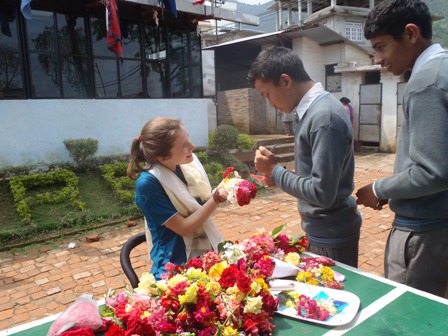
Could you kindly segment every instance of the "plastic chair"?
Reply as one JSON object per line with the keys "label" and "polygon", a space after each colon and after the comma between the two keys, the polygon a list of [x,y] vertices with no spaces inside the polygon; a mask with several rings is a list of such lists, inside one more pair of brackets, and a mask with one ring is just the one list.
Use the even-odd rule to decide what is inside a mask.
{"label": "plastic chair", "polygon": [[146,242],[146,236],[145,232],[141,232],[129,238],[122,247],[120,254],[120,263],[123,270],[126,276],[130,282],[133,288],[137,288],[139,283],[139,279],[132,266],[130,258],[131,251],[136,247],[145,242]]}

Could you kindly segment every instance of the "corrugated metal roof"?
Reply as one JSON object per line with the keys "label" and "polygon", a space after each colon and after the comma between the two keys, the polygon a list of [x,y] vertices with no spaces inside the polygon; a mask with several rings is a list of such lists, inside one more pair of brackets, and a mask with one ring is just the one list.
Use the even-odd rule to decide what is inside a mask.
{"label": "corrugated metal roof", "polygon": [[222,47],[244,43],[259,47],[266,44],[278,44],[279,41],[287,41],[289,42],[297,38],[306,37],[314,41],[320,45],[323,46],[334,44],[345,43],[370,55],[373,55],[372,51],[365,48],[349,40],[332,30],[322,25],[316,24],[311,25],[295,26],[291,27],[286,30],[270,33],[262,34],[231,41],[217,45],[211,46],[203,49],[216,49]]}

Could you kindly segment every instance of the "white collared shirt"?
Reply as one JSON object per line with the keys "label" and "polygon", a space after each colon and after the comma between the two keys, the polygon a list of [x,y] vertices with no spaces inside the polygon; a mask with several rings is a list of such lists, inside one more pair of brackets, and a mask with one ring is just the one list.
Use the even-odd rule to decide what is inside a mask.
{"label": "white collared shirt", "polygon": [[321,94],[325,91],[321,83],[318,82],[305,94],[295,109],[300,121],[302,119],[305,113],[310,106],[320,94]]}
{"label": "white collared shirt", "polygon": [[441,46],[440,44],[432,44],[432,45],[423,51],[417,59],[412,69],[412,73],[415,73],[419,71],[422,66],[431,60],[445,55],[445,51],[444,50]]}

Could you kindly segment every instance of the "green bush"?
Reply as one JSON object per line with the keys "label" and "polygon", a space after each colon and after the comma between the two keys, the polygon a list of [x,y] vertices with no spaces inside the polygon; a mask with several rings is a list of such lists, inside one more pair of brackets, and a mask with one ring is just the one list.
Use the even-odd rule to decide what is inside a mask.
{"label": "green bush", "polygon": [[249,135],[245,134],[239,134],[238,147],[240,149],[253,149],[253,148],[257,141]]}
{"label": "green bush", "polygon": [[[83,209],[85,203],[79,200],[78,178],[73,172],[63,169],[58,169],[45,173],[33,173],[23,176],[13,176],[10,180],[10,187],[18,214],[21,218],[22,222],[26,223],[30,223],[31,219],[31,212],[30,207],[36,203],[41,204],[60,203],[69,198],[71,203],[79,209]],[[32,197],[26,195],[28,190],[36,188],[57,185],[64,184],[66,185],[51,192],[37,193]]]}
{"label": "green bush", "polygon": [[102,176],[108,183],[112,188],[122,203],[127,203],[134,201],[134,191],[135,181],[130,179],[126,174],[128,163],[116,161],[112,164],[107,164],[101,167]]}
{"label": "green bush", "polygon": [[[211,136],[213,137],[211,144],[209,143],[210,148],[221,150],[226,149],[226,150],[230,149],[234,149],[238,144],[239,137],[238,130],[234,126],[228,125],[219,125],[216,129]],[[210,141],[210,135],[209,138]]]}
{"label": "green bush", "polygon": [[223,178],[223,174],[225,170],[224,166],[222,164],[215,162],[212,162],[204,164],[204,168],[207,173],[210,183],[213,188],[217,186],[222,180]]}
{"label": "green bush", "polygon": [[[227,152],[224,151],[220,152],[209,152],[209,162],[215,162],[221,164],[223,167],[222,173],[228,167],[233,166],[239,173],[242,178],[246,179],[250,175],[250,171],[248,166],[244,163],[240,161],[231,154]],[[222,180],[222,174],[221,172],[220,180]]]}
{"label": "green bush", "polygon": [[85,170],[89,168],[93,167],[93,160],[94,156],[98,150],[98,141],[94,139],[88,138],[86,139],[68,139],[63,141],[64,144],[69,153],[70,156],[74,161],[77,166],[80,170]]}

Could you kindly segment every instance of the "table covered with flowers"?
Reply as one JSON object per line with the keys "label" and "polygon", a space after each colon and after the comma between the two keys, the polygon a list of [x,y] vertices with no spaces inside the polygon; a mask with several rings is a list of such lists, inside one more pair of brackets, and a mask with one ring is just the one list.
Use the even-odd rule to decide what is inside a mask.
{"label": "table covered with flowers", "polygon": [[[54,335],[62,325],[66,330],[58,334],[62,336],[87,335],[125,336],[136,335],[182,335],[186,336],[277,335],[445,335],[448,328],[448,300],[432,295],[318,256],[303,252],[303,237],[286,237],[279,226],[273,233],[262,231],[241,242],[223,242],[220,246],[219,253],[211,251],[180,266],[166,265],[167,275],[158,282],[148,273],[141,275],[139,287],[120,293],[109,291],[98,307],[87,300],[70,312],[0,332],[0,335],[38,336]],[[71,329],[71,323],[85,324]]]}

